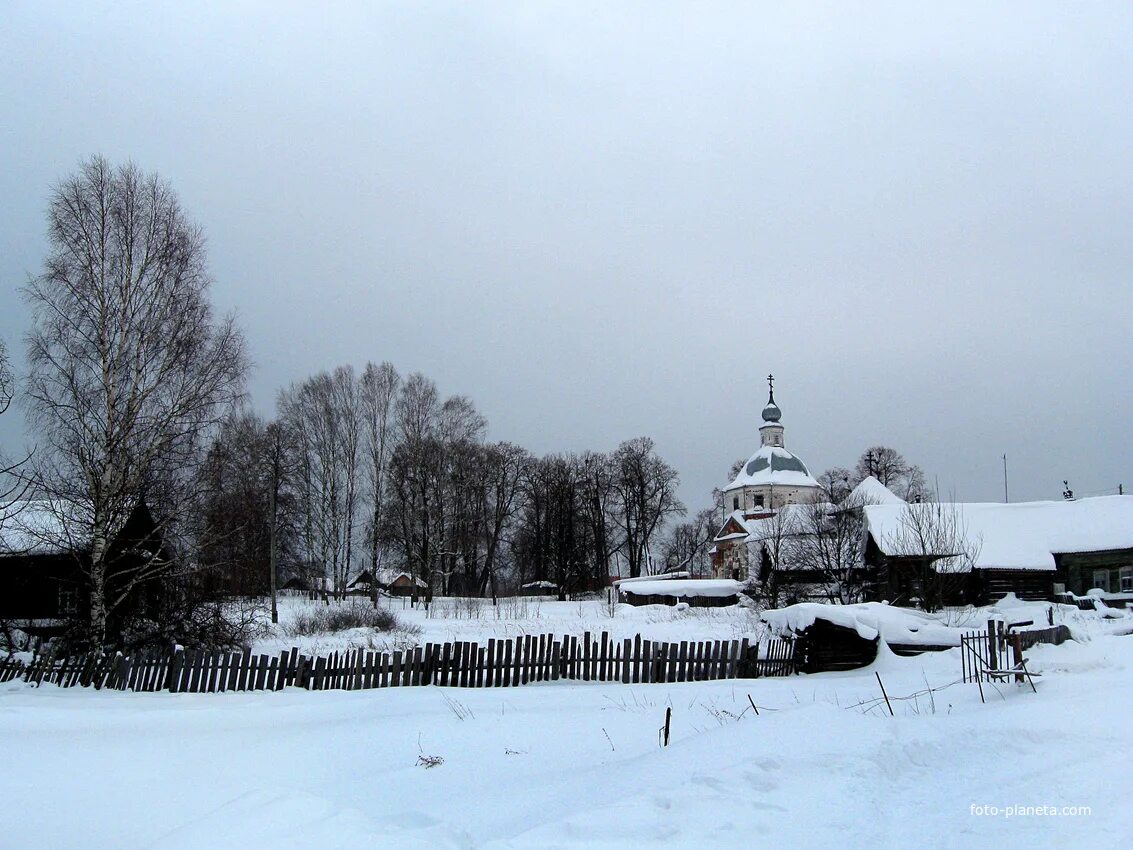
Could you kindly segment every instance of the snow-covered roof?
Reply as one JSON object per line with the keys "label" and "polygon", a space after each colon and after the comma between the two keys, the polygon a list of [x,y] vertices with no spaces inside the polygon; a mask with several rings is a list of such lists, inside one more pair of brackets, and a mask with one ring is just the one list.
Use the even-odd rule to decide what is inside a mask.
{"label": "snow-covered roof", "polygon": [[[1133,495],[1088,498],[1071,501],[1052,501],[1021,503],[958,503],[948,507],[955,510],[955,518],[965,537],[980,549],[974,565],[978,569],[1014,569],[1055,570],[1055,553],[1096,551],[1133,548]],[[900,533],[902,514],[906,511],[929,511],[934,509],[928,504],[884,504],[864,507],[867,529],[884,554],[901,554],[897,539]]]}
{"label": "snow-covered roof", "polygon": [[725,492],[748,486],[768,486],[809,487],[818,488],[818,483],[810,474],[804,463],[785,448],[765,445],[752,455],[731,484],[726,488]]}
{"label": "snow-covered roof", "polygon": [[806,504],[790,504],[777,508],[773,515],[746,520],[745,525],[748,530],[747,543],[754,543],[771,538],[779,538],[801,532],[805,526],[803,521],[807,512],[814,509],[814,505]]}
{"label": "snow-covered roof", "polygon": [[521,589],[557,589],[558,587],[556,583],[544,580],[538,580],[530,582],[521,585]]}
{"label": "snow-covered roof", "polygon": [[408,579],[419,587],[428,587],[427,583],[422,578],[414,578],[409,572],[405,571],[387,568],[380,568],[377,572],[377,579],[380,584],[386,586],[391,585],[399,579],[403,577]]}
{"label": "snow-covered roof", "polygon": [[862,480],[853,490],[848,498],[848,502],[853,505],[902,505],[906,502],[891,491],[875,477],[871,475]]}
{"label": "snow-covered roof", "polygon": [[691,578],[691,572],[683,570],[678,571],[673,571],[651,575],[632,577],[617,578],[613,583],[616,586],[629,583],[636,583],[648,581],[653,581],[677,579],[686,579]]}
{"label": "snow-covered roof", "polygon": [[45,555],[77,551],[86,548],[89,544],[84,527],[80,520],[77,507],[72,503],[56,500],[26,500],[13,503],[0,511],[0,555],[15,554]]}
{"label": "snow-covered roof", "polygon": [[742,583],[728,579],[686,579],[684,580],[647,580],[621,583],[618,588],[623,592],[638,595],[658,595],[680,597],[724,597],[738,594],[742,588]]}
{"label": "snow-covered roof", "polygon": [[911,609],[895,607],[880,601],[847,605],[833,605],[817,603],[801,603],[783,608],[764,611],[759,615],[779,635],[797,634],[810,627],[818,619],[856,631],[859,636],[871,641],[880,635],[889,643],[920,645],[952,646],[960,643],[961,629],[944,626],[930,615]]}

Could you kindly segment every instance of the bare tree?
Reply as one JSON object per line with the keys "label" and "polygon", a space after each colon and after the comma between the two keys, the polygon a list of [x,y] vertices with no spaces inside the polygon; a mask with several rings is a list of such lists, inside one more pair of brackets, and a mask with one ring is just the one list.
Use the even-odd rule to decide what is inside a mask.
{"label": "bare tree", "polygon": [[201,465],[196,484],[199,518],[195,536],[198,540],[196,555],[202,568],[197,580],[210,591],[248,596],[264,594],[268,590],[272,539],[271,497],[272,487],[268,435],[263,420],[248,409],[232,414],[222,423]]}
{"label": "bare tree", "polygon": [[357,384],[352,367],[338,367],[333,373],[321,372],[281,393],[279,399],[280,416],[298,455],[296,466],[306,563],[316,565],[337,595],[344,592],[351,575],[356,545],[355,531],[358,519],[358,485],[362,443],[362,422]]}
{"label": "bare tree", "polygon": [[[22,499],[27,492],[30,483],[21,471],[27,460],[11,461],[4,452],[0,449],[0,553],[7,553],[9,546],[4,534],[5,526],[15,519],[24,506]],[[13,399],[15,390],[15,379],[9,364],[6,345],[0,339],[0,415],[7,412]],[[11,650],[24,647],[15,639],[18,633],[7,620],[0,616],[0,648]]]}
{"label": "bare tree", "polygon": [[679,478],[675,470],[656,454],[653,441],[646,436],[622,442],[613,456],[614,488],[617,498],[617,505],[614,516],[622,535],[621,548],[628,563],[631,577],[639,577],[645,567],[654,537],[670,516],[684,514],[685,508],[676,495]]}
{"label": "bare tree", "polygon": [[614,544],[613,540],[614,528],[613,512],[616,499],[614,484],[615,478],[611,456],[596,452],[586,452],[577,460],[577,471],[580,482],[581,516],[592,552],[589,558],[589,574],[585,582],[591,590],[606,586],[610,572],[610,560]]}
{"label": "bare tree", "polygon": [[792,555],[793,566],[814,579],[811,583],[825,594],[828,601],[834,604],[849,604],[863,601],[868,584],[868,579],[864,563],[864,520],[863,509],[867,502],[860,497],[847,496],[837,505],[819,500],[799,507],[798,534]]}
{"label": "bare tree", "polygon": [[795,567],[796,552],[802,531],[799,512],[803,507],[798,505],[785,505],[775,510],[772,515],[757,521],[753,534],[759,559],[757,570],[759,593],[769,607],[777,607],[788,583],[784,578],[785,573]]}
{"label": "bare tree", "polygon": [[497,570],[506,532],[519,507],[522,477],[531,459],[525,449],[510,443],[502,442],[484,448],[483,481],[483,533],[484,541],[480,593],[489,588],[494,601],[497,595]]}
{"label": "bare tree", "polygon": [[[2,532],[5,521],[14,517],[21,507],[21,499],[28,491],[31,481],[21,472],[30,459],[29,455],[18,461],[11,460],[0,448],[0,532]],[[15,378],[10,366],[5,342],[0,339],[0,416],[9,410],[15,393]]]}
{"label": "bare tree", "polygon": [[334,392],[334,409],[337,421],[337,435],[341,445],[342,515],[342,554],[340,580],[335,586],[339,593],[344,592],[353,574],[353,558],[355,546],[355,528],[357,523],[359,466],[361,446],[361,426],[357,384],[352,366],[340,366],[333,372]]}
{"label": "bare tree", "polygon": [[485,512],[483,438],[487,423],[469,399],[458,395],[441,402],[434,382],[417,372],[408,376],[397,397],[394,420],[398,441],[391,455],[389,515],[384,531],[401,555],[408,570],[447,593],[456,581],[468,592],[474,592],[482,577],[484,536],[487,523]]}
{"label": "bare tree", "polygon": [[711,507],[701,511],[688,520],[677,524],[672,527],[662,548],[662,563],[666,572],[687,570],[695,574],[707,574],[711,572],[708,551],[718,529],[717,508]]}
{"label": "bare tree", "polygon": [[294,455],[288,430],[279,422],[265,422],[250,410],[239,410],[222,423],[208,451],[195,484],[197,500],[194,556],[201,568],[195,582],[205,591],[221,595],[258,596],[271,591],[273,598],[273,621],[278,621],[274,596],[281,567],[295,563],[295,526]]}
{"label": "bare tree", "polygon": [[370,511],[367,532],[369,547],[369,566],[373,580],[371,590],[376,605],[378,572],[382,565],[384,550],[382,545],[383,507],[388,494],[389,465],[395,441],[393,416],[396,398],[401,381],[399,374],[390,362],[379,364],[367,363],[360,381],[360,396],[366,473],[369,486]]}
{"label": "bare tree", "polygon": [[34,325],[28,337],[30,415],[46,449],[37,465],[40,485],[49,493],[80,503],[90,535],[90,640],[99,645],[106,643],[108,616],[135,584],[155,577],[147,568],[119,577],[113,600],[107,586],[109,543],[135,503],[150,487],[182,477],[199,456],[202,440],[242,395],[247,365],[243,339],[231,317],[215,320],[208,298],[209,283],[202,232],[188,220],[170,184],[131,165],[116,167],[96,156],[52,191],[48,214],[50,250],[43,273],[29,282],[24,291],[33,311]]}
{"label": "bare tree", "polygon": [[924,474],[920,467],[909,463],[900,452],[890,447],[882,446],[873,446],[862,453],[855,468],[855,484],[870,476],[877,478],[881,483],[907,501],[920,501],[928,498],[931,494],[928,489]]}
{"label": "bare tree", "polygon": [[396,405],[396,419],[401,443],[412,445],[422,443],[434,434],[438,424],[440,403],[438,390],[434,382],[421,373],[415,372],[410,375],[402,386]]}
{"label": "bare tree", "polygon": [[861,479],[857,477],[855,473],[843,467],[834,467],[823,472],[817,479],[826,500],[832,504],[840,504],[848,497],[856,485]]}
{"label": "bare tree", "polygon": [[899,513],[896,526],[885,533],[879,543],[893,569],[912,570],[913,587],[920,587],[922,605],[926,610],[935,611],[948,604],[965,586],[982,550],[982,537],[970,535],[961,507],[953,502],[933,501],[906,505]]}

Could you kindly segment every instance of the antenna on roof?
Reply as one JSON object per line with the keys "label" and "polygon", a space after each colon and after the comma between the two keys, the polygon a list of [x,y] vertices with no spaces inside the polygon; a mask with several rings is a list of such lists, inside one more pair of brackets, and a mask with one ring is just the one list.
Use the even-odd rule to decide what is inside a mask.
{"label": "antenna on roof", "polygon": [[1004,490],[1004,502],[1009,503],[1008,490],[1008,478],[1007,455],[1003,453]]}
{"label": "antenna on roof", "polygon": [[1067,480],[1064,480],[1064,490],[1062,495],[1065,500],[1073,500],[1074,496],[1073,492],[1069,485]]}

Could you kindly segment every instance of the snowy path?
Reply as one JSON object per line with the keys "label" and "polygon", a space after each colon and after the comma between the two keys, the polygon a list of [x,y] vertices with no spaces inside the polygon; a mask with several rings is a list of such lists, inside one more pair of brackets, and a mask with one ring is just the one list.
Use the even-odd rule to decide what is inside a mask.
{"label": "snowy path", "polygon": [[[404,689],[367,692],[198,695],[96,693],[0,685],[0,747],[6,763],[0,782],[0,848],[159,847],[538,847],[561,846],[835,847],[1110,846],[1133,826],[1128,800],[1133,730],[1126,713],[1133,690],[1133,638],[1100,638],[1089,644],[1035,650],[1034,665],[1048,670],[1037,695],[1010,687],[981,706],[975,686],[955,685],[936,694],[935,715],[926,699],[896,703],[897,718],[845,707],[879,695],[872,672],[772,680],[645,686],[555,683],[508,690]],[[902,696],[959,677],[956,652],[917,659],[886,658],[878,663],[891,695]],[[972,805],[1090,805],[1087,817],[977,817]],[[674,709],[674,741],[666,751],[657,747],[656,731],[668,703]],[[415,765],[419,753],[443,756],[444,764],[429,770]],[[763,710],[737,719],[749,692]]]}

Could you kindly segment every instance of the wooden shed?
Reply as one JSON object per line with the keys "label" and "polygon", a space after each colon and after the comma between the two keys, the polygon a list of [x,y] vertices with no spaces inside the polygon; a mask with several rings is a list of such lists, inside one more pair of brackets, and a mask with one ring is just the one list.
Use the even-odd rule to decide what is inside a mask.
{"label": "wooden shed", "polygon": [[858,634],[857,630],[817,618],[814,623],[796,634],[796,657],[802,672],[812,673],[850,670],[866,666],[874,662],[877,656],[880,638],[867,639]]}
{"label": "wooden shed", "polygon": [[621,580],[617,586],[620,601],[636,606],[656,604],[665,605],[675,605],[683,602],[692,607],[723,607],[737,604],[742,586],[739,582],[729,579],[657,579],[643,578]]}

